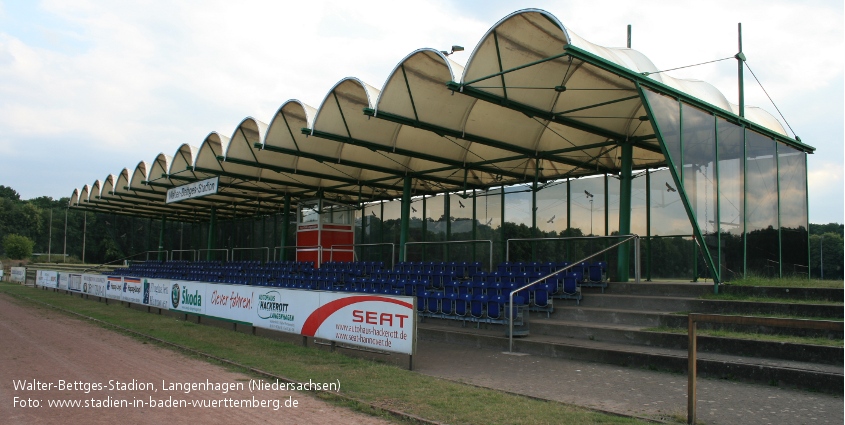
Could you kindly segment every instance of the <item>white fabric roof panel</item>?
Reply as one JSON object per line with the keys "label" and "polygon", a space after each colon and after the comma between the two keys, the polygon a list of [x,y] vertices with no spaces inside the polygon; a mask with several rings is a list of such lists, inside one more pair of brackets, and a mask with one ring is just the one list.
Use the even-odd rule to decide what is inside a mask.
{"label": "white fabric roof panel", "polygon": [[[620,170],[619,143],[634,139],[634,169],[666,165],[631,75],[612,71],[588,55],[571,56],[566,49],[568,45],[732,113],[739,112],[715,87],[703,81],[676,79],[659,71],[649,58],[636,50],[595,45],[566,29],[557,18],[544,10],[528,9],[512,13],[495,24],[479,41],[464,68],[439,51],[425,48],[410,53],[397,64],[380,90],[354,77],[341,79],[328,92],[317,110],[295,99],[284,102],[267,124],[250,116],[241,121],[230,138],[212,131],[198,147],[183,143],[172,157],[161,153],[151,163],[141,161],[132,172],[125,168],[120,174],[73,192],[71,205],[80,205],[99,196],[107,201],[135,199],[151,208],[193,209],[203,215],[214,204],[222,216],[263,211],[268,207],[277,208],[286,193],[297,199],[320,195],[346,202],[364,201],[401,197],[404,176],[412,176],[412,190],[417,194],[533,181],[538,168],[540,181]],[[219,175],[221,192],[216,195],[170,206],[164,204],[166,188]],[[758,108],[746,107],[745,118],[779,134],[786,134],[778,119]],[[455,87],[469,95],[454,93]]]}

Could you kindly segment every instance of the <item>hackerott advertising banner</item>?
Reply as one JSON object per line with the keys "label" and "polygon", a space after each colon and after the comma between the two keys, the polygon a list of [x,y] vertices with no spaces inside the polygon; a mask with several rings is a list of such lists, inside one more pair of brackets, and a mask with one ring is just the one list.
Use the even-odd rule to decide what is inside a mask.
{"label": "hackerott advertising banner", "polygon": [[132,277],[123,277],[123,290],[121,300],[131,303],[143,304],[143,287],[141,279]]}
{"label": "hackerott advertising banner", "polygon": [[57,288],[58,286],[58,277],[56,271],[41,270],[37,270],[36,275],[36,285],[40,287]]}
{"label": "hackerott advertising banner", "polygon": [[11,282],[15,282],[22,283],[25,281],[26,269],[25,267],[11,267],[10,272],[10,278]]}
{"label": "hackerott advertising banner", "polygon": [[121,276],[107,276],[106,293],[106,297],[117,300],[121,300],[123,292],[123,280]]}
{"label": "hackerott advertising banner", "polygon": [[146,305],[162,309],[169,309],[171,304],[171,287],[173,282],[169,280],[159,279],[143,278],[143,303]]}
{"label": "hackerott advertising banner", "polygon": [[104,275],[84,274],[82,277],[82,292],[91,296],[106,297],[107,277]]}
{"label": "hackerott advertising banner", "polygon": [[173,281],[171,286],[170,309],[192,314],[206,314],[206,285],[213,285],[201,282]]}
{"label": "hackerott advertising banner", "polygon": [[302,327],[309,315],[320,307],[320,293],[312,291],[297,291],[275,288],[260,287],[255,289],[255,314],[252,320],[254,326],[288,333],[301,334]]}

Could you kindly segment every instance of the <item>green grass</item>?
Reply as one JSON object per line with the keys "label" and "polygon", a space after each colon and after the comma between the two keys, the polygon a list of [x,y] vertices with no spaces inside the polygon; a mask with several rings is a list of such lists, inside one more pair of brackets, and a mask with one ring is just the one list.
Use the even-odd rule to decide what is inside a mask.
{"label": "green grass", "polygon": [[789,277],[774,279],[751,276],[742,279],[734,280],[726,283],[727,285],[742,286],[755,286],[778,287],[801,288],[834,288],[843,289],[845,283],[841,280],[821,280],[793,277]]}
{"label": "green grass", "polygon": [[[738,314],[726,314],[724,315],[740,316],[763,317],[810,320],[831,321],[843,322],[843,317],[812,317],[779,313],[757,312],[758,313],[751,312]],[[695,312],[685,311],[684,311],[670,313],[672,314],[686,316]]]}
{"label": "green grass", "polygon": [[762,302],[797,304],[813,304],[836,305],[842,306],[844,302],[816,299],[799,299],[782,297],[762,297],[739,294],[723,293],[718,294],[706,294],[701,296],[702,299],[716,300],[737,301]]}
{"label": "green grass", "polygon": [[[7,284],[0,284],[0,293],[27,297],[129,329],[297,381],[333,382],[339,379],[342,394],[379,406],[398,410],[430,420],[453,424],[616,424],[643,423],[635,419],[605,414],[556,402],[543,401],[426,376],[391,365],[347,357],[340,354],[291,344],[215,327],[197,324],[126,308],[117,303],[106,304],[54,292]],[[370,414],[374,413],[368,405],[344,400],[323,393],[320,397],[337,404]],[[32,304],[22,298],[16,298],[16,302]]]}
{"label": "green grass", "polygon": [[[819,337],[803,337],[790,335],[764,334],[721,330],[697,329],[697,335],[704,335],[716,337],[740,339],[789,343],[819,345],[826,346],[843,347],[843,339],[831,339]],[[644,328],[643,331],[660,332],[687,335],[687,328],[663,327]]]}

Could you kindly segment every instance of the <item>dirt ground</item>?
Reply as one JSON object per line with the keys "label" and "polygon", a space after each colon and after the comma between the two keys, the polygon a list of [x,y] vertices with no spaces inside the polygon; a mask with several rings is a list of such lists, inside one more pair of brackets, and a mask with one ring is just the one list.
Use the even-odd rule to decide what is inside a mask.
{"label": "dirt ground", "polygon": [[[0,294],[0,422],[7,424],[38,424],[187,423],[210,424],[275,423],[306,424],[324,423],[343,424],[385,424],[389,422],[328,404],[307,394],[290,391],[249,391],[250,377],[140,341],[46,309],[24,307]],[[208,381],[218,388],[209,390],[164,391],[172,383],[198,383],[208,385]],[[65,400],[88,403],[90,407],[50,407],[49,403]],[[15,383],[35,381],[51,387],[46,389],[15,389]],[[225,392],[221,384],[238,384],[242,382],[244,389]],[[266,400],[265,407],[233,406],[243,400],[250,404]],[[193,407],[192,402],[209,403],[217,401],[219,407]],[[298,402],[296,407],[284,405],[289,398]],[[169,400],[175,400],[176,407],[164,407]],[[141,383],[149,383],[150,389],[140,390]],[[20,407],[34,404],[36,399],[41,407]],[[126,400],[128,407],[120,407],[121,400]],[[99,391],[91,388],[97,384],[103,385]]]}

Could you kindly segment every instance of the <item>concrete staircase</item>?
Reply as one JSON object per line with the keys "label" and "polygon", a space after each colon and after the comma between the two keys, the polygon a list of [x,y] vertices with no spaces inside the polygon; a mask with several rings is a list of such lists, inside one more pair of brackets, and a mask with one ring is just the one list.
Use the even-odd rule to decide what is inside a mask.
{"label": "concrete staircase", "polygon": [[[699,298],[714,291],[712,284],[684,283],[610,283],[603,294],[598,289],[584,288],[584,297],[580,305],[562,300],[555,300],[555,310],[551,315],[531,313],[529,321],[530,335],[514,339],[514,352],[597,362],[683,373],[687,371],[687,312],[739,315],[785,315],[806,318],[843,320],[843,305],[711,300]],[[843,390],[843,348],[814,345],[706,336],[698,335],[698,374],[703,376],[759,382],[770,385],[783,385],[841,394]],[[508,342],[505,326],[467,324],[446,320],[427,319],[420,325],[419,338],[508,351]],[[791,334],[843,339],[842,333],[739,325],[722,326],[700,323],[699,329],[728,329],[742,332]],[[768,297],[780,297],[843,300],[843,289],[815,291],[807,295],[800,290],[785,291],[781,288],[763,288],[758,291]],[[670,327],[682,329],[683,333],[669,332]],[[723,285],[723,292],[729,292],[735,289]],[[755,294],[754,290],[742,288],[744,292]]]}

